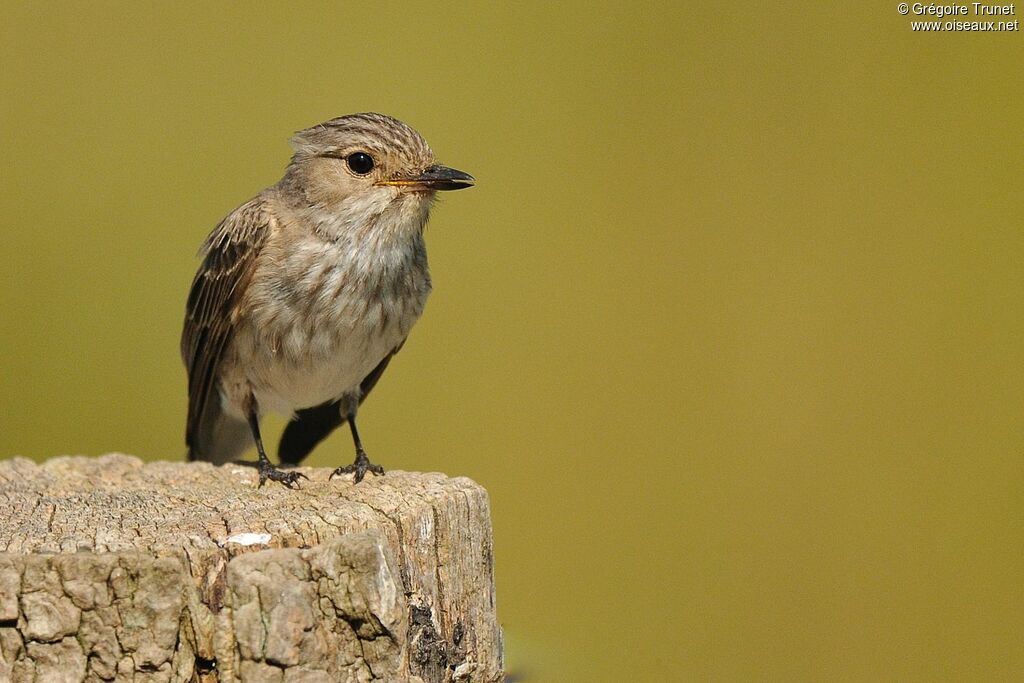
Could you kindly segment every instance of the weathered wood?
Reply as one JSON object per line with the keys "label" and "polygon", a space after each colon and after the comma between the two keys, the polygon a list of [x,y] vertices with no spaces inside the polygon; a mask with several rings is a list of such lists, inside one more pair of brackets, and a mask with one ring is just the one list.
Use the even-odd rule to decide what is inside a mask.
{"label": "weathered wood", "polygon": [[495,615],[490,520],[486,491],[466,478],[392,471],[354,486],[349,479],[328,480],[329,469],[302,468],[309,477],[298,491],[271,484],[257,490],[254,470],[236,465],[217,467],[204,463],[150,463],[121,454],[96,458],[60,457],[39,465],[20,457],[0,464],[0,681],[33,681],[263,681],[281,683],[352,681],[497,681],[501,675],[501,634]]}

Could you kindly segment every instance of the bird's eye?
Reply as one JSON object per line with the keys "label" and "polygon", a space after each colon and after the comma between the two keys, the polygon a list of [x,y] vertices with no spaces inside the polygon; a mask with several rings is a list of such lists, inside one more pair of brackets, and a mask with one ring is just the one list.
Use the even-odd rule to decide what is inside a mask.
{"label": "bird's eye", "polygon": [[374,167],[374,162],[371,156],[363,152],[356,152],[351,154],[346,158],[347,164],[352,171],[359,175],[364,175],[370,172]]}

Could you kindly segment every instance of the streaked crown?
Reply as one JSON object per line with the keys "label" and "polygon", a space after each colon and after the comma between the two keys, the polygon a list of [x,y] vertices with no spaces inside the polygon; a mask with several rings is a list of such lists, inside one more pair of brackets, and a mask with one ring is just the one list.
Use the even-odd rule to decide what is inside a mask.
{"label": "streaked crown", "polygon": [[378,158],[389,158],[408,168],[425,168],[434,162],[433,152],[420,134],[402,121],[379,113],[359,113],[339,117],[297,132],[289,141],[295,152],[293,162],[314,156],[344,156],[356,150],[365,151]]}

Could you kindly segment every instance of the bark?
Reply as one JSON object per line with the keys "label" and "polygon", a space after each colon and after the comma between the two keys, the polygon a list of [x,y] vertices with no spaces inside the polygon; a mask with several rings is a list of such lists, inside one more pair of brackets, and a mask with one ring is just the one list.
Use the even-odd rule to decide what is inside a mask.
{"label": "bark", "polygon": [[354,486],[349,479],[328,480],[329,469],[301,468],[311,478],[294,491],[271,483],[257,490],[255,470],[235,465],[217,467],[204,463],[150,463],[119,454],[96,458],[60,457],[39,465],[21,458],[0,462],[0,664],[0,681],[146,681],[317,683],[339,681],[485,682],[501,680],[501,633],[495,615],[491,532],[487,492],[469,479],[393,471]]}

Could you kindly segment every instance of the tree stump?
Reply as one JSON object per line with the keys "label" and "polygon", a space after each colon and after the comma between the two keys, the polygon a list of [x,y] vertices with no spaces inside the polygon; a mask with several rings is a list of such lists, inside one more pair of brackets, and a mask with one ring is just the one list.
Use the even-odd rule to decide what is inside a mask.
{"label": "tree stump", "polygon": [[329,469],[301,468],[308,477],[296,491],[271,483],[258,490],[255,470],[242,466],[163,462],[147,464],[127,455],[59,457],[40,465],[19,457],[0,464],[0,676],[1,681],[84,681],[329,683],[334,681],[487,682],[501,680],[501,634],[495,611],[490,520],[487,493],[470,479],[393,471],[354,486],[349,478],[328,481]]}

